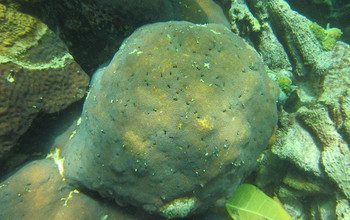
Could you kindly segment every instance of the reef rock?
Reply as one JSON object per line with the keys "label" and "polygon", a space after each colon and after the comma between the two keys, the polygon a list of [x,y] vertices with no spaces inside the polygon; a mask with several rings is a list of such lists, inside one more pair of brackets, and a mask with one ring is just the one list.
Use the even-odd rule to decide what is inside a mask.
{"label": "reef rock", "polygon": [[268,78],[260,58],[254,49],[224,26],[215,24],[199,25],[187,22],[165,22],[145,26],[139,29],[125,41],[109,65],[95,73],[89,94],[85,103],[80,125],[72,134],[71,139],[63,153],[64,160],[64,175],[69,182],[78,187],[98,191],[102,196],[114,198],[118,204],[130,204],[148,211],[162,214],[168,218],[181,217],[204,210],[211,205],[223,205],[225,201],[248,174],[255,168],[257,159],[266,146],[276,124],[277,119],[276,108],[277,90],[274,83]]}
{"label": "reef rock", "polygon": [[60,1],[30,0],[6,0],[9,2],[16,5],[23,11],[27,12],[43,21],[59,34],[66,44],[77,62],[91,75],[101,64],[108,63],[125,38],[129,36],[135,29],[145,24],[153,23],[162,21],[183,20],[201,24],[210,23],[218,23],[230,26],[225,14],[219,5],[213,0],[183,0],[179,1],[169,0],[64,0]]}
{"label": "reef rock", "polygon": [[[349,197],[349,175],[342,175],[341,173],[349,173],[349,127],[350,111],[349,104],[350,86],[349,63],[350,49],[349,45],[338,41],[341,30],[334,28],[329,28],[325,30],[315,23],[291,8],[286,1],[280,0],[263,1],[259,0],[240,0],[232,2],[230,14],[233,30],[252,42],[258,49],[269,68],[277,72],[281,69],[285,71],[293,70],[293,84],[297,85],[284,106],[280,116],[280,128],[277,132],[277,142],[272,148],[273,152],[281,158],[286,158],[303,170],[310,171],[315,175],[324,177],[325,173],[337,183],[347,197]],[[331,46],[326,47],[319,35],[326,35],[327,39],[332,41]],[[335,35],[331,40],[332,34],[333,30]]]}
{"label": "reef rock", "polygon": [[100,201],[96,198],[91,198],[78,190],[70,186],[63,180],[58,171],[56,164],[51,159],[42,159],[30,163],[24,166],[4,181],[0,183],[0,204],[1,210],[0,215],[0,219],[19,219],[23,220],[40,219],[82,219],[86,220],[103,219],[121,219],[126,220],[147,219],[158,219],[153,216],[138,212],[134,210],[132,213],[106,201]]}
{"label": "reef rock", "polygon": [[24,14],[4,5],[0,4],[0,44],[0,154],[0,158],[4,157],[5,153],[8,152],[18,139],[29,127],[32,121],[40,111],[49,113],[56,112],[63,109],[72,103],[82,98],[85,94],[86,89],[89,82],[89,78],[69,53],[66,47],[48,27],[37,19],[28,15]]}

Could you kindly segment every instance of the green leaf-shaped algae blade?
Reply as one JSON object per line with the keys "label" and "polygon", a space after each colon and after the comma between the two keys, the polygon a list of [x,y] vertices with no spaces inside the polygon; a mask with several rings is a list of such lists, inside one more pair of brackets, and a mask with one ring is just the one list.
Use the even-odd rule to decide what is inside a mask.
{"label": "green leaf-shaped algae blade", "polygon": [[281,205],[281,204],[271,198],[255,186],[250,184],[241,184],[238,188],[232,197],[228,200],[226,204],[226,208],[231,217],[236,220],[262,220],[266,219],[271,220],[289,220],[293,219],[290,216]]}

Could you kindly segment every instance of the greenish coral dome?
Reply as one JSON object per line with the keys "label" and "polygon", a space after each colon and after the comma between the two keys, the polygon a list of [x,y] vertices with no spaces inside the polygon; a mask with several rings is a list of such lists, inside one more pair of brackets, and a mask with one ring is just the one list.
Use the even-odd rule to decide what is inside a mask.
{"label": "greenish coral dome", "polygon": [[118,204],[128,204],[169,217],[181,217],[200,212],[214,205],[224,205],[226,198],[230,196],[245,177],[255,168],[257,159],[266,146],[276,124],[277,118],[276,102],[277,98],[277,89],[266,73],[262,62],[256,51],[242,39],[223,26],[215,24],[198,25],[187,22],[163,22],[144,26],[131,35],[123,44],[109,65],[95,73],[89,94],[84,106],[81,124],[70,141],[64,163],[65,175],[68,181],[77,186],[95,190],[105,197],[114,198]]}

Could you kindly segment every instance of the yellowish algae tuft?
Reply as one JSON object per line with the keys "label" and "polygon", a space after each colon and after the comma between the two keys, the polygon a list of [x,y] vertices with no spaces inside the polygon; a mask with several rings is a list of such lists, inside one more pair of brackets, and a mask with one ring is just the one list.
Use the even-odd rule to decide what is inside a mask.
{"label": "yellowish algae tuft", "polygon": [[64,205],[62,206],[67,207],[68,207],[68,202],[73,199],[73,195],[75,194],[79,194],[80,192],[79,190],[75,189],[73,191],[72,189],[69,193],[69,194],[67,198],[61,198],[61,201],[64,201]]}
{"label": "yellowish algae tuft", "polygon": [[60,175],[63,177],[63,181],[65,179],[64,176],[64,165],[63,167],[64,162],[64,158],[61,158],[60,155],[60,150],[59,148],[55,148],[55,151],[50,153],[51,154],[48,154],[46,158],[50,158],[54,160],[54,161],[58,167]]}
{"label": "yellowish algae tuft", "polygon": [[213,130],[214,126],[208,118],[209,117],[204,117],[206,118],[197,119],[197,120],[199,124],[199,129],[202,130],[209,131]]}
{"label": "yellowish algae tuft", "polygon": [[182,218],[187,216],[195,207],[196,202],[196,198],[192,197],[182,197],[184,198],[179,198],[172,201],[173,202],[168,203],[160,208],[159,210],[168,218],[170,219],[175,218]]}
{"label": "yellowish algae tuft", "polygon": [[331,28],[327,27],[326,29],[323,28],[315,22],[311,22],[313,23],[310,23],[310,28],[315,35],[317,39],[321,42],[322,45],[325,50],[329,51],[333,49],[337,41],[340,40],[341,37],[343,33],[342,32],[339,28]]}
{"label": "yellowish algae tuft", "polygon": [[287,94],[289,94],[291,92],[292,84],[292,80],[289,78],[285,76],[279,75],[276,77],[278,77],[277,81],[279,86],[282,90],[284,92]]}
{"label": "yellowish algae tuft", "polygon": [[124,146],[128,148],[129,148],[130,152],[138,154],[142,153],[144,154],[148,152],[150,144],[149,141],[145,141],[137,134],[133,131],[126,131],[124,135]]}

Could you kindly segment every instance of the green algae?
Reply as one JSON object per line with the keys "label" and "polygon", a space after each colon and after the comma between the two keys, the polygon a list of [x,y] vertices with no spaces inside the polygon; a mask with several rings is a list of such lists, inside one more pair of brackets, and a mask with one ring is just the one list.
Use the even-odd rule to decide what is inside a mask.
{"label": "green algae", "polygon": [[310,23],[310,28],[316,37],[321,43],[324,49],[328,51],[331,51],[334,47],[336,43],[341,37],[343,33],[339,28],[328,28],[328,27],[325,29],[319,25],[315,22],[311,22],[313,23]]}

